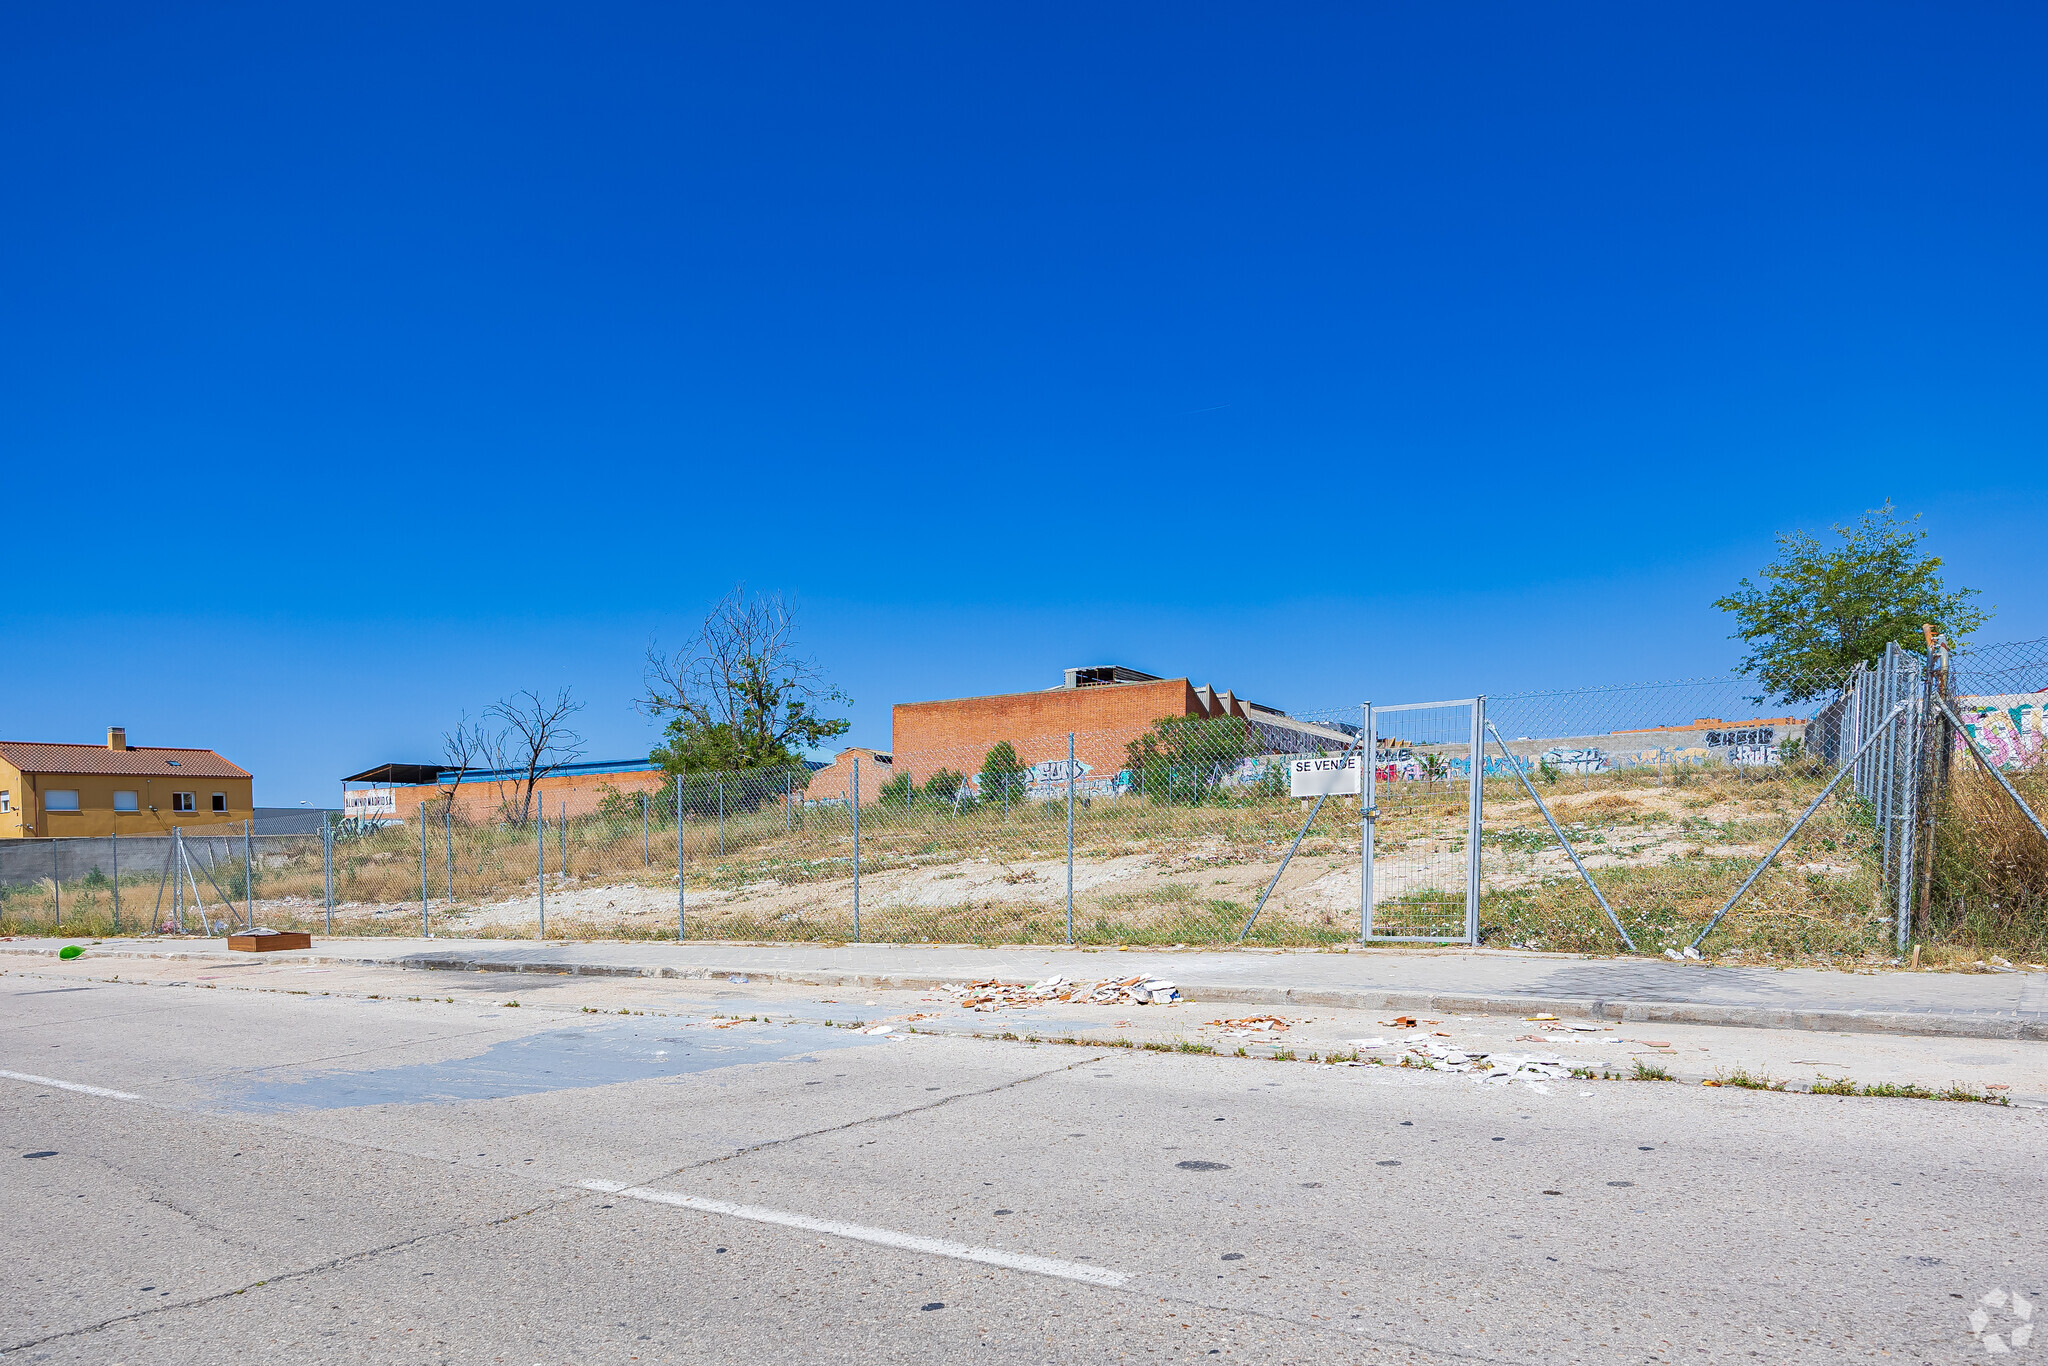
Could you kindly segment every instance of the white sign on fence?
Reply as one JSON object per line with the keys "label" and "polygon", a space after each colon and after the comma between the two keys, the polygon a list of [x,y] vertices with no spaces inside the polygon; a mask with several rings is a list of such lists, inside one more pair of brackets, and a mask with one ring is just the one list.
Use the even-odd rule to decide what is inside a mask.
{"label": "white sign on fence", "polygon": [[1330,795],[1359,795],[1362,790],[1363,756],[1355,753],[1332,758],[1314,757],[1296,757],[1289,760],[1290,796],[1297,798]]}
{"label": "white sign on fence", "polygon": [[344,792],[344,814],[346,818],[373,819],[396,816],[396,790],[389,788],[378,788]]}

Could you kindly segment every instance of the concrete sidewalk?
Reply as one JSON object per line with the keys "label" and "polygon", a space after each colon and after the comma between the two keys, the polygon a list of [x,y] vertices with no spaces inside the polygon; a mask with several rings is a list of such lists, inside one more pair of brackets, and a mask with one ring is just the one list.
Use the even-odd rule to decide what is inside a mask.
{"label": "concrete sidewalk", "polygon": [[[1953,1037],[2048,1040],[2048,973],[1833,972],[1811,969],[1713,966],[1492,950],[1179,951],[878,945],[830,947],[622,941],[577,943],[493,940],[319,939],[312,950],[261,956],[265,960],[438,970],[677,978],[743,977],[805,985],[922,988],[971,980],[1033,982],[1055,974],[1082,981],[1148,976],[1173,980],[1185,1000],[1249,1005],[1524,1015],[1541,1012],[1597,1019]],[[230,953],[222,940],[108,940],[88,947],[93,959],[143,958],[253,960],[257,955]],[[0,962],[7,955],[54,955],[67,940],[0,940]]]}

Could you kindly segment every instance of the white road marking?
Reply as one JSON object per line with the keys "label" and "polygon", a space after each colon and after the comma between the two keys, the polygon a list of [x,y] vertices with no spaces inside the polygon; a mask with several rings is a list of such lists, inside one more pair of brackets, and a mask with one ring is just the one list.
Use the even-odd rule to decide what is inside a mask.
{"label": "white road marking", "polygon": [[1027,1254],[1013,1253],[911,1234],[759,1207],[735,1204],[602,1180],[588,1180],[578,1183],[586,1189],[676,1207],[798,1229],[851,1240],[1113,1288],[1124,1286],[1127,1278],[1122,1272]]}
{"label": "white road marking", "polygon": [[141,1096],[116,1090],[69,1082],[36,1075],[0,1070],[0,1077],[98,1097],[128,1101],[143,1100]]}

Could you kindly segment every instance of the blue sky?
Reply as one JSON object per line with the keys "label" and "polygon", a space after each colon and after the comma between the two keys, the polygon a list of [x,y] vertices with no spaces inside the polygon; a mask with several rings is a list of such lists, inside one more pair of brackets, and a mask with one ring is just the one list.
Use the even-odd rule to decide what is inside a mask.
{"label": "blue sky", "polygon": [[675,641],[736,580],[800,596],[812,649],[854,699],[852,740],[887,745],[890,702],[1051,685],[1067,664],[1120,662],[1296,708],[1722,672],[1739,656],[1711,600],[1768,558],[1774,533],[1847,519],[1887,498],[1926,517],[1934,550],[1999,609],[1981,639],[2044,636],[2048,98],[2036,70],[2048,13],[2028,5],[622,6],[14,6],[0,22],[0,498],[8,513],[6,738],[89,740],[124,722],[135,742],[211,745],[255,771],[261,803],[333,802],[338,775],[383,759],[435,760],[441,730],[515,688],[576,688],[593,758],[643,753],[654,732],[629,706],[649,638]]}

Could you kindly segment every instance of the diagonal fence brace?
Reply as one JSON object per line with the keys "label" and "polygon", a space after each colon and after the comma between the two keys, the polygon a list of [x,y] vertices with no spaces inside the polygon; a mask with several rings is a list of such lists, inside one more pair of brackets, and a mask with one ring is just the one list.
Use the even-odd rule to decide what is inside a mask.
{"label": "diagonal fence brace", "polygon": [[1487,728],[1501,752],[1544,817],[1553,833],[1631,953],[1638,952],[1638,948],[1541,797],[1532,786],[1520,761],[1506,746],[1493,723],[1488,720]]}
{"label": "diagonal fence brace", "polygon": [[1842,780],[1854,770],[1856,763],[1888,730],[1894,720],[1909,708],[1910,702],[1902,701],[1873,729],[1870,736],[1849,761],[1841,765],[1835,775],[1809,805],[1793,825],[1750,874],[1722,908],[1715,914],[1688,947],[1696,949],[1770,865]]}
{"label": "diagonal fence brace", "polygon": [[[1317,799],[1250,916],[1234,942],[1242,944],[1272,894],[1299,846],[1327,798],[1327,794],[1321,794]],[[1365,733],[1361,731],[1358,740],[1344,752],[1346,757],[1358,752]]]}
{"label": "diagonal fence brace", "polygon": [[[228,924],[231,929],[235,902],[222,889],[209,866],[201,862],[198,867],[207,877],[209,884],[213,886],[229,918]],[[194,862],[187,853],[187,862],[188,866]],[[203,907],[199,913],[204,921]],[[194,879],[195,899],[197,883]]]}

